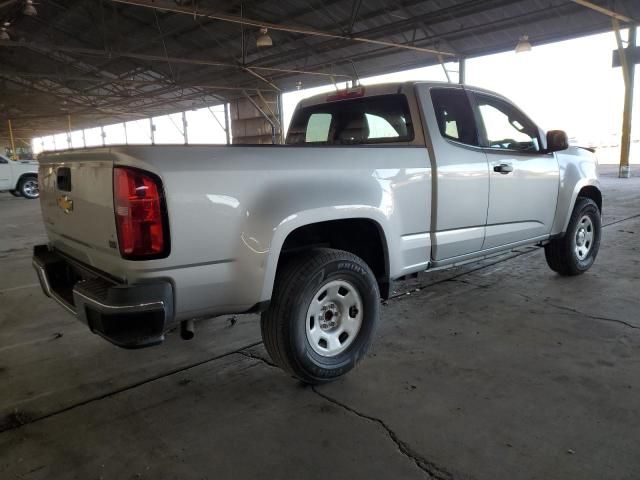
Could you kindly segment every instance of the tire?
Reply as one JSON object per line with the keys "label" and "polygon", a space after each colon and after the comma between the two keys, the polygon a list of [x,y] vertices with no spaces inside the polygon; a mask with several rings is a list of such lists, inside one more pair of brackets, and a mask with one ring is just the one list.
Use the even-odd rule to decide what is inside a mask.
{"label": "tire", "polygon": [[14,196],[16,197],[20,197],[22,196],[20,192],[21,191],[15,190],[10,190],[9,193]]}
{"label": "tire", "polygon": [[270,306],[261,316],[262,337],[266,348],[274,363],[305,383],[312,384],[326,383],[344,375],[355,367],[365,356],[373,340],[380,314],[380,296],[375,276],[367,264],[360,258],[348,252],[330,249],[313,249],[289,259],[278,271]]}
{"label": "tire", "polygon": [[553,240],[545,246],[545,256],[547,263],[552,270],[563,276],[573,276],[582,274],[591,268],[598,254],[601,236],[601,214],[597,205],[593,200],[583,197],[578,197],[568,225],[567,231],[563,237]]}
{"label": "tire", "polygon": [[18,186],[18,190],[23,197],[27,199],[38,199],[39,195],[38,181],[36,176],[26,176],[21,179]]}

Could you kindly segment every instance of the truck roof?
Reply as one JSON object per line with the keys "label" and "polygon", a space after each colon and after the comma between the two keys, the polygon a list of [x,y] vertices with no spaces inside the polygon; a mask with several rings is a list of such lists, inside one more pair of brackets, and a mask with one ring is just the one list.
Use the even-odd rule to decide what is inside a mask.
{"label": "truck roof", "polygon": [[[461,84],[438,81],[429,81],[411,80],[413,81],[391,82],[367,85],[361,85],[364,89],[364,97],[400,93],[404,90],[410,89],[417,84],[425,85],[428,87],[436,86],[443,87],[457,87]],[[328,97],[334,95],[339,92],[331,91],[312,96],[302,100],[298,104],[297,108],[326,103]],[[490,94],[507,100],[506,98],[492,91],[477,87],[465,84],[464,87],[471,90]],[[345,91],[343,88],[340,92]]]}

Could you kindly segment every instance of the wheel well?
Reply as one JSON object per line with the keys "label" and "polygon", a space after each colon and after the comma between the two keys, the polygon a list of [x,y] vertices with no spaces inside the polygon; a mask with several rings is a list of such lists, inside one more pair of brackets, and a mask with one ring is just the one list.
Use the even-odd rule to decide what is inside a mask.
{"label": "wheel well", "polygon": [[584,197],[589,198],[594,201],[597,205],[601,213],[602,211],[602,195],[600,191],[597,187],[593,186],[584,186],[580,191],[578,195],[580,197]]}
{"label": "wheel well", "polygon": [[279,267],[283,258],[299,251],[315,247],[327,247],[347,251],[363,259],[371,269],[376,277],[382,298],[386,299],[389,295],[389,277],[387,247],[383,231],[377,222],[366,219],[347,219],[322,222],[299,227],[288,235],[283,245],[279,261]]}
{"label": "wheel well", "polygon": [[16,184],[16,188],[18,188],[21,182],[26,178],[33,177],[37,179],[37,173],[23,173],[19,178]]}

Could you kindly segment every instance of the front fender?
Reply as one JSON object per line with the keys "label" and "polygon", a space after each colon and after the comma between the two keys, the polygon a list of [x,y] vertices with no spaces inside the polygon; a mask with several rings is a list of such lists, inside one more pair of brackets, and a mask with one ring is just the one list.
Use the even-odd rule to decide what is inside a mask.
{"label": "front fender", "polygon": [[558,161],[560,169],[560,181],[558,199],[553,227],[551,232],[552,236],[562,235],[566,232],[570,218],[578,196],[580,192],[584,187],[593,186],[600,190],[600,183],[598,179],[597,168],[597,162],[594,155],[586,150],[572,147],[568,150],[557,154]]}

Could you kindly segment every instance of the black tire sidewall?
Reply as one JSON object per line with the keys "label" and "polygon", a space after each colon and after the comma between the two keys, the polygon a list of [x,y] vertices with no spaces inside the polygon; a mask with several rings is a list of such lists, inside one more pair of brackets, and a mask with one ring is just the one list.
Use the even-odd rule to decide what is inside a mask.
{"label": "black tire sidewall", "polygon": [[[310,273],[307,282],[299,287],[298,294],[298,300],[292,308],[291,315],[292,323],[290,332],[291,347],[300,368],[308,375],[320,381],[327,380],[340,376],[351,370],[366,353],[372,341],[376,329],[380,306],[380,302],[377,284],[373,275],[369,269],[350,259],[339,259],[328,262],[321,267]],[[333,280],[343,280],[348,282],[356,288],[361,298],[364,312],[362,324],[355,340],[345,351],[333,357],[327,357],[320,355],[313,350],[307,338],[306,331],[307,312],[310,303],[321,286]]]}
{"label": "black tire sidewall", "polygon": [[[596,204],[592,201],[588,200],[584,200],[582,205],[577,209],[571,223],[569,231],[567,246],[569,250],[567,253],[570,257],[576,271],[581,272],[587,271],[593,264],[597,256],[599,249],[601,237],[601,217],[600,212]],[[594,236],[593,243],[587,256],[582,260],[579,259],[575,251],[576,245],[576,236],[580,221],[584,216],[588,216],[592,222],[594,230]]]}
{"label": "black tire sidewall", "polygon": [[24,189],[24,185],[29,181],[33,180],[37,182],[37,177],[31,176],[22,179],[20,182],[18,191],[19,191],[21,196],[25,198],[31,200],[39,198],[39,194],[34,196],[29,195],[25,193]]}

